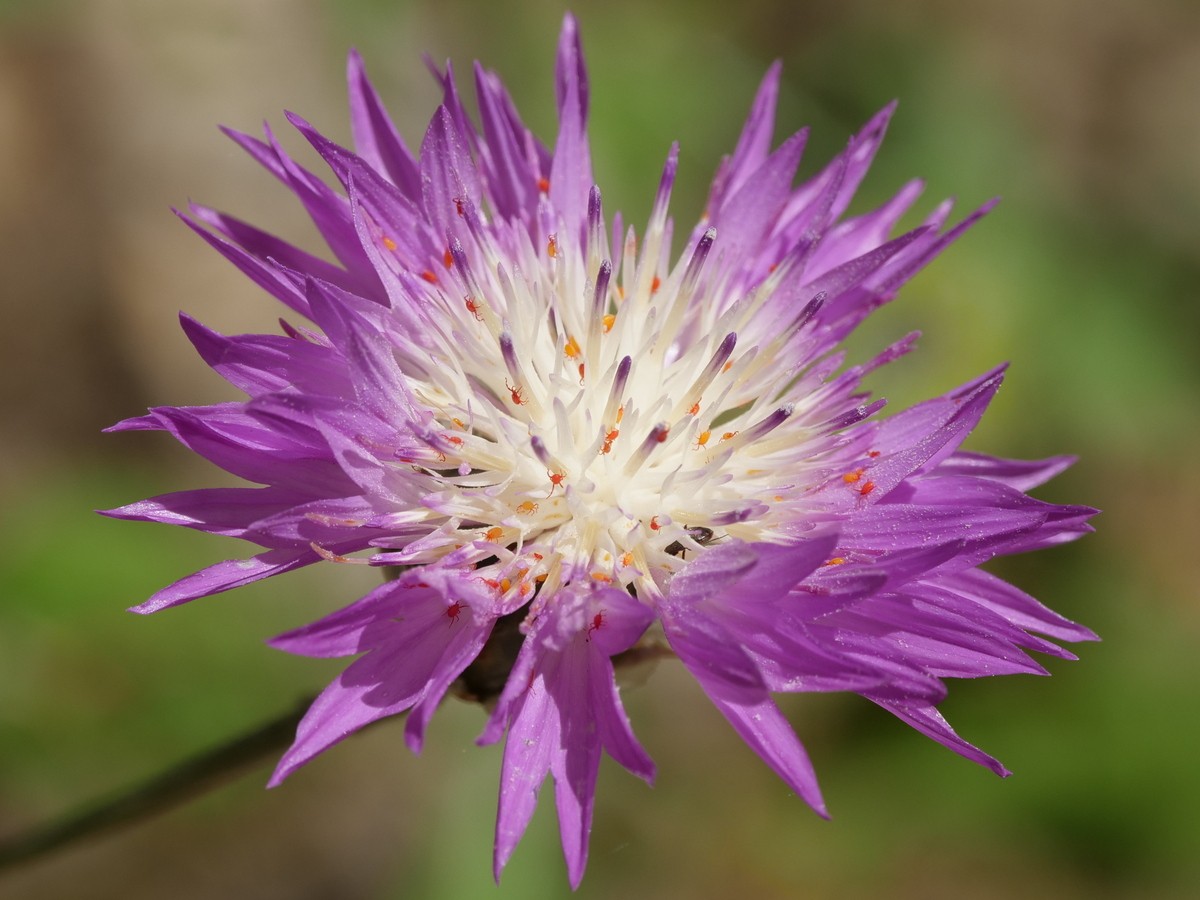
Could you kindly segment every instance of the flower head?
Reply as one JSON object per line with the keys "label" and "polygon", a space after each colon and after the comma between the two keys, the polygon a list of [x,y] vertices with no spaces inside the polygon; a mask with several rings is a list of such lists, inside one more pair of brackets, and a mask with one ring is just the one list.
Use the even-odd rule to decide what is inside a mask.
{"label": "flower head", "polygon": [[353,53],[348,69],[354,152],[333,143],[296,115],[288,117],[334,172],[340,191],[297,164],[271,136],[229,135],[297,195],[336,258],[327,262],[224,214],[198,206],[182,218],[232,263],[314,327],[283,323],[283,334],[223,336],[184,316],[183,327],[205,361],[249,398],[202,408],[159,408],[113,428],[165,430],[202,457],[260,487],[181,491],[109,511],[115,517],[159,521],[242,538],[264,548],[256,556],[219,563],[161,590],[136,610],[148,613],[321,561],[398,567],[400,574],[341,611],[274,640],[276,647],[309,656],[359,656],[314,703],[271,783],[369,722],[407,710],[406,741],[418,751],[431,716],[449,690],[495,704],[480,742],[506,739],[494,857],[497,875],[525,830],[542,780],[551,773],[571,884],[583,876],[600,751],[649,781],[655,768],[633,735],[614,681],[614,660],[669,646],[749,745],[819,813],[825,810],[808,758],[770,693],[844,690],[861,694],[948,747],[1003,774],[1000,764],[958,737],[937,711],[945,677],[1044,671],[1024,650],[1071,656],[1036,633],[1072,642],[1094,637],[977,566],[993,557],[1069,540],[1085,533],[1091,509],[1038,502],[1024,492],[1069,466],[1069,458],[1019,463],[958,450],[1000,385],[1002,369],[886,419],[860,389],[864,374],[908,351],[911,335],[865,364],[844,367],[839,341],[987,210],[945,229],[951,206],[939,205],[917,229],[891,236],[921,188],[912,182],[877,211],[842,217],[880,142],[893,108],[877,114],[828,167],[794,187],[806,131],[771,149],[779,66],[768,71],[736,148],[716,173],[704,217],[674,255],[668,209],[678,152],[670,150],[648,224],[641,235],[606,217],[591,171],[586,130],[588,90],[575,21],[566,17],[555,67],[560,132],[551,151],[526,129],[496,75],[476,66],[479,126],[466,115],[450,68],[437,73],[445,94],[415,155],[397,133]]}

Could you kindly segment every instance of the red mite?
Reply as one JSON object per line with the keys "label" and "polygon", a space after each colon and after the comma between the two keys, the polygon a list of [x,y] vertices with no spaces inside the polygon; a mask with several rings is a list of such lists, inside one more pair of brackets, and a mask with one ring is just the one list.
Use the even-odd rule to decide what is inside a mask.
{"label": "red mite", "polygon": [[586,640],[590,642],[590,637],[593,632],[600,629],[604,624],[605,612],[602,610],[594,615],[591,622],[588,627]]}
{"label": "red mite", "polygon": [[450,624],[453,625],[457,620],[463,609],[463,605],[460,601],[456,601],[447,608],[446,614],[450,620]]}
{"label": "red mite", "polygon": [[506,388],[510,390],[512,402],[517,405],[521,405],[525,402],[523,396],[523,388],[518,386],[513,386],[506,378],[505,382]]}

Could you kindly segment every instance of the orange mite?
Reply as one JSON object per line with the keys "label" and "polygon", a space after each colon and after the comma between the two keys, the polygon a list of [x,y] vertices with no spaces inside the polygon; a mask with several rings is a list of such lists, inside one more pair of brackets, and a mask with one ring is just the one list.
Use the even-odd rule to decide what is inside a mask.
{"label": "orange mite", "polygon": [[603,316],[602,324],[604,332],[606,333],[610,332],[615,322],[616,316],[612,314],[607,314]]}
{"label": "orange mite", "polygon": [[865,497],[873,491],[875,487],[875,483],[869,480],[858,489],[860,494]]}
{"label": "orange mite", "polygon": [[728,440],[736,436],[740,432],[736,431],[724,432],[720,440],[723,441]]}
{"label": "orange mite", "polygon": [[844,482],[848,484],[856,483],[861,479],[864,469],[859,468],[851,472],[847,473],[842,476]]}
{"label": "orange mite", "polygon": [[523,397],[523,388],[512,386],[506,378],[505,382],[506,388],[510,391],[512,402],[517,405],[522,405],[525,401]]}
{"label": "orange mite", "polygon": [[689,415],[693,416],[697,415],[700,409],[700,402],[696,401],[689,409]]}
{"label": "orange mite", "polygon": [[443,261],[445,268],[450,269],[453,265],[453,256],[449,247],[445,249],[443,257]]}
{"label": "orange mite", "polygon": [[610,453],[612,448],[612,444],[619,435],[619,430],[614,428],[606,434],[601,452],[604,454]]}
{"label": "orange mite", "polygon": [[525,515],[534,513],[538,511],[539,505],[531,499],[523,502],[516,507],[516,512]]}
{"label": "orange mite", "polygon": [[387,236],[383,236],[382,242],[386,249],[390,251],[394,251],[397,249],[397,245],[394,240]]}
{"label": "orange mite", "polygon": [[499,526],[494,526],[485,532],[484,539],[490,542],[497,542],[503,535],[503,528]]}
{"label": "orange mite", "polygon": [[550,258],[556,258],[558,253],[558,246],[556,234],[551,234],[549,237],[547,247],[547,253]]}
{"label": "orange mite", "polygon": [[661,285],[661,280],[659,276],[655,275],[652,280],[650,288],[651,295],[652,294],[656,293],[659,289]]}
{"label": "orange mite", "polygon": [[700,433],[697,438],[694,449],[702,449],[707,443],[711,435],[711,431],[707,430]]}
{"label": "orange mite", "polygon": [[436,284],[438,280],[436,274],[429,270],[423,270],[420,275],[421,278],[431,284]]}

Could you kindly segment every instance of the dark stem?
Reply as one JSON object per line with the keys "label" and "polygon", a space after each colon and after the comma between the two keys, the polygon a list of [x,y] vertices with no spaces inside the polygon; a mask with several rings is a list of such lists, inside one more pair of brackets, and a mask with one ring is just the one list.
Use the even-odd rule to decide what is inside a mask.
{"label": "dark stem", "polygon": [[[292,743],[298,725],[314,698],[307,697],[287,713],[225,743],[192,758],[143,783],[75,813],[0,842],[0,872],[40,858],[63,847],[165,811],[224,783],[268,757],[277,755]],[[455,683],[455,693],[463,699],[489,706],[500,695],[521,644],[518,615],[500,618],[484,649]],[[614,668],[627,669],[675,656],[666,644],[648,641],[613,657]]]}
{"label": "dark stem", "polygon": [[217,786],[247,768],[283,750],[293,741],[297,725],[314,698],[309,697],[281,716],[206,752],[200,754],[140,785],[60,819],[0,842],[0,870],[38,859],[61,847],[162,812]]}

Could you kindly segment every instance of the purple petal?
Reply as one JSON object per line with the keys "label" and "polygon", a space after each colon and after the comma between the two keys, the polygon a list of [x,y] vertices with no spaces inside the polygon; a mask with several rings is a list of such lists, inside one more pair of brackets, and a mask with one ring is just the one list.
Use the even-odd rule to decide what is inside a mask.
{"label": "purple petal", "polygon": [[569,13],[564,18],[559,44],[556,66],[556,91],[558,102],[559,130],[551,164],[549,196],[554,207],[560,214],[567,233],[582,246],[585,235],[588,193],[593,183],[586,129],[588,88],[585,65],[575,20]]}
{"label": "purple petal", "polygon": [[772,700],[765,698],[754,704],[737,704],[710,694],[710,698],[746,742],[780,777],[794,791],[820,815],[827,818],[828,814],[817,783],[816,775],[806,752],[789,724]]}
{"label": "purple petal", "polygon": [[272,487],[260,488],[226,488],[204,489],[165,494],[112,509],[99,511],[104,515],[114,518],[142,521],[151,521],[191,528],[205,532],[241,538],[250,524],[265,517],[275,515],[304,502],[308,496]]}
{"label": "purple petal", "polygon": [[239,587],[319,561],[321,557],[310,548],[286,548],[272,550],[249,558],[221,562],[188,576],[157,592],[143,603],[129,609],[133,612],[146,614],[182,604],[195,599]]}
{"label": "purple petal", "polygon": [[367,76],[361,56],[355,51],[350,51],[347,62],[351,132],[357,152],[372,168],[387,174],[391,181],[411,200],[416,201],[420,196],[420,177],[416,161],[389,117]]}
{"label": "purple petal", "polygon": [[923,734],[964,757],[988,768],[1003,778],[1011,774],[999,761],[970,744],[958,736],[937,710],[932,705],[907,704],[884,701],[874,698],[869,698]]}

